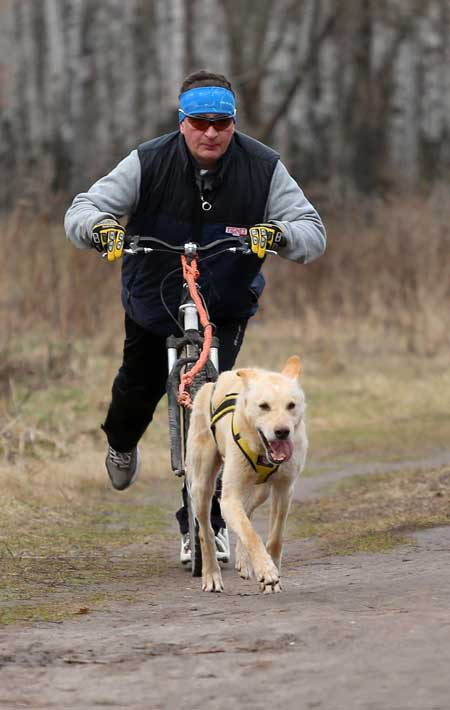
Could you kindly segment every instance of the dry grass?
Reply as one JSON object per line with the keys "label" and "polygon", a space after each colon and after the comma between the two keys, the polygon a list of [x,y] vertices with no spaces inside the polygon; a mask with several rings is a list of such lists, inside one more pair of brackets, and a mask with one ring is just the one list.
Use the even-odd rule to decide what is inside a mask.
{"label": "dry grass", "polygon": [[0,343],[0,349],[6,350],[11,336],[41,329],[42,342],[47,338],[72,338],[76,335],[95,336],[106,346],[113,336],[120,308],[120,266],[105,263],[98,255],[74,249],[65,238],[62,222],[51,221],[43,216],[36,220],[29,213],[26,205],[20,205],[2,224],[4,253],[8,255],[8,272],[2,280],[0,292],[0,304],[3,326]]}
{"label": "dry grass", "polygon": [[[10,367],[4,393],[0,401],[0,484],[6,497],[53,505],[66,504],[79,505],[89,498],[93,487],[105,489],[104,461],[105,439],[100,427],[108,405],[112,380],[120,361],[119,347],[106,354],[91,351],[91,340],[79,340],[61,345],[58,360],[55,355],[57,345],[45,344],[29,339],[21,343],[22,349],[14,355],[15,369]],[[151,429],[152,440],[144,443],[144,453],[148,461],[160,456],[161,464],[152,468],[154,478],[163,477],[168,473],[168,441],[165,410],[163,401]]]}
{"label": "dry grass", "polygon": [[404,471],[393,474],[373,475],[369,477],[356,476],[336,485],[330,489],[328,495],[313,502],[299,503],[294,506],[290,523],[291,533],[300,538],[314,538],[322,554],[350,554],[356,552],[373,552],[386,551],[399,544],[411,542],[411,531],[450,523],[450,467],[424,472]]}
{"label": "dry grass", "polygon": [[[0,529],[0,556],[2,572],[0,580],[0,624],[11,623],[23,620],[56,620],[87,611],[92,604],[106,606],[114,600],[124,598],[133,601],[142,589],[148,589],[167,564],[164,551],[168,525],[166,490],[156,492],[157,501],[149,502],[146,493],[138,483],[132,491],[118,499],[105,483],[85,478],[83,497],[71,498],[70,490],[58,499],[51,491],[47,501],[37,499],[32,492],[27,496],[7,496],[3,501]],[[52,468],[52,475],[58,479],[61,472],[57,466]]]}
{"label": "dry grass", "polygon": [[326,254],[316,262],[300,268],[287,262],[270,260],[265,269],[276,299],[264,301],[264,309],[269,314],[275,310],[280,314],[295,313],[300,319],[308,344],[327,345],[332,337],[345,332],[348,344],[365,348],[368,341],[376,339],[381,350],[388,348],[428,356],[448,349],[450,334],[450,283],[446,272],[450,247],[450,205],[447,198],[448,185],[443,184],[426,197],[392,195],[390,201],[367,200],[345,205],[324,219],[328,230],[328,245]]}

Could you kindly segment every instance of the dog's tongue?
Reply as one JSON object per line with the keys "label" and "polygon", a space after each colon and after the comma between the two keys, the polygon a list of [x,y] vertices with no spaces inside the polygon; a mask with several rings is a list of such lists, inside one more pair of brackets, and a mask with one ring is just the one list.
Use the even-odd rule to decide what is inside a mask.
{"label": "dog's tongue", "polygon": [[275,440],[270,443],[270,455],[274,462],[279,463],[289,460],[292,454],[293,450],[293,446],[291,440]]}

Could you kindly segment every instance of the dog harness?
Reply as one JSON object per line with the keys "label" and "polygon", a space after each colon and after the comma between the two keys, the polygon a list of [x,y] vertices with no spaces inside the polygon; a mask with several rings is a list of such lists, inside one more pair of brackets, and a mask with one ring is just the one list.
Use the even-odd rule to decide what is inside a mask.
{"label": "dog harness", "polygon": [[266,457],[255,452],[251,449],[247,441],[243,439],[237,428],[234,416],[238,393],[228,393],[216,408],[213,411],[211,398],[211,422],[210,427],[215,439],[215,426],[218,420],[227,414],[232,413],[231,428],[234,441],[246,458],[257,475],[256,484],[261,484],[266,482],[270,476],[278,470],[278,465],[270,463]]}

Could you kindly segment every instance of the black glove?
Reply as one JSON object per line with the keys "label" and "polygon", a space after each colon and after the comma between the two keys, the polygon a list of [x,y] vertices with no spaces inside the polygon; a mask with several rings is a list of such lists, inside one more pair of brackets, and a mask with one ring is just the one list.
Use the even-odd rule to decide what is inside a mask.
{"label": "black glove", "polygon": [[91,236],[93,248],[102,253],[106,253],[108,261],[114,261],[122,257],[125,237],[125,230],[115,219],[104,219],[93,227]]}
{"label": "black glove", "polygon": [[250,245],[251,251],[261,259],[265,257],[266,251],[267,249],[276,251],[279,247],[281,242],[284,241],[284,237],[282,229],[273,223],[256,224],[249,229]]}

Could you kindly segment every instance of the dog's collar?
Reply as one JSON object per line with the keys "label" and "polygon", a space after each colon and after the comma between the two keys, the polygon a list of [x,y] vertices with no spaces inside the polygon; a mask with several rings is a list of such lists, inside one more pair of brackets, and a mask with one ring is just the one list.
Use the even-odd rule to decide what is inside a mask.
{"label": "dog's collar", "polygon": [[261,484],[266,482],[271,475],[277,471],[279,465],[268,462],[265,457],[253,451],[246,440],[242,438],[240,433],[237,428],[234,415],[238,393],[228,393],[217,407],[213,411],[211,403],[211,429],[215,438],[215,426],[218,420],[227,414],[232,413],[232,417],[231,426],[233,438],[235,442],[250,464],[257,475],[256,484]]}

